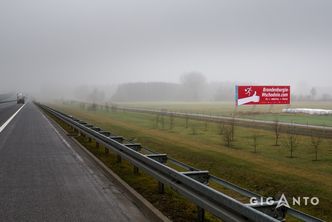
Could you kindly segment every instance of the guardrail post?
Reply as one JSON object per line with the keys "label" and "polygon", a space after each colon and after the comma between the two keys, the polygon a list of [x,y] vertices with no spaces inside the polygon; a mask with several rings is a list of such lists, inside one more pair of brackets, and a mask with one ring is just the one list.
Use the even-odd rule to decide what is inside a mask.
{"label": "guardrail post", "polygon": [[[150,155],[145,155],[148,157],[163,164],[165,164],[167,161],[167,154],[148,154]],[[159,181],[158,182],[158,190],[159,194],[164,194],[164,184]]]}
{"label": "guardrail post", "polygon": [[125,140],[124,139],[122,136],[110,136],[109,138],[118,142],[121,143]]}
{"label": "guardrail post", "polygon": [[[208,171],[190,171],[186,172],[183,172],[183,174],[199,182],[207,185],[209,180],[210,176]],[[197,206],[197,218],[199,222],[204,222],[205,218],[205,209],[204,209],[199,206]]]}
{"label": "guardrail post", "polygon": [[92,142],[92,138],[90,136],[88,139],[88,142]]}
{"label": "guardrail post", "polygon": [[96,148],[98,149],[100,145],[98,144],[100,143],[96,142]]}
{"label": "guardrail post", "polygon": [[133,170],[134,174],[138,174],[139,172],[139,168],[135,166],[134,165]]}
{"label": "guardrail post", "polygon": [[[263,202],[259,202],[254,204],[247,204],[247,206],[249,206],[257,210],[274,218],[275,218],[280,221],[285,221],[285,219],[288,208],[284,206],[279,206],[281,207],[276,208],[278,205],[280,200],[272,202],[264,201],[266,200],[260,200]],[[304,220],[302,221],[306,221],[308,220]]]}
{"label": "guardrail post", "polygon": [[164,184],[159,181],[158,182],[158,190],[159,194],[164,194]]}
{"label": "guardrail post", "polygon": [[198,206],[197,205],[197,209],[198,213],[197,211],[198,215],[198,218],[197,218],[199,222],[204,222],[205,218],[205,210],[202,208]]}
{"label": "guardrail post", "polygon": [[80,136],[80,131],[78,129],[74,128],[73,127],[73,131],[75,135],[72,136],[76,137]]}
{"label": "guardrail post", "polygon": [[[140,151],[142,147],[141,144],[137,143],[132,143],[134,144],[123,144],[129,148],[138,152]],[[138,167],[134,166],[133,168],[134,174],[138,174],[139,170]]]}
{"label": "guardrail post", "polygon": [[138,152],[140,151],[142,147],[141,144],[137,143],[132,143],[134,144],[122,144],[129,148]]}
{"label": "guardrail post", "polygon": [[110,135],[111,137],[111,133],[107,131],[100,131],[99,133],[104,135],[105,136],[109,137]]}
{"label": "guardrail post", "polygon": [[104,147],[104,150],[105,154],[109,154],[109,149],[106,147]]}
{"label": "guardrail post", "polygon": [[122,160],[121,155],[118,154],[117,157],[117,163],[121,163]]}

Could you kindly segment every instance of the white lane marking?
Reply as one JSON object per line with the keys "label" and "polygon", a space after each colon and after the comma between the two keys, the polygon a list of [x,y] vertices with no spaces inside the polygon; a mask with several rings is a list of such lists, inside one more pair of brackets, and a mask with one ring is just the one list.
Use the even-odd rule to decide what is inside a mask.
{"label": "white lane marking", "polygon": [[14,118],[26,104],[25,104],[17,110],[4,124],[0,127],[0,134],[5,128]]}
{"label": "white lane marking", "polygon": [[46,120],[50,125],[52,128],[56,133],[65,145],[71,150],[73,154],[79,161],[84,162],[82,158],[79,155],[71,146],[66,140],[53,125],[46,116],[42,113],[41,113],[44,119],[46,119]]}

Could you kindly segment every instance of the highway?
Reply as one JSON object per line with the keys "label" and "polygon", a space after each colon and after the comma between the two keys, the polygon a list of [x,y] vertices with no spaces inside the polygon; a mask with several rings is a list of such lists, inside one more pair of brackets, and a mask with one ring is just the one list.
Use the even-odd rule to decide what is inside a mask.
{"label": "highway", "polygon": [[0,104],[0,126],[2,126],[22,105],[20,104],[16,104],[16,100],[15,102],[1,103]]}
{"label": "highway", "polygon": [[35,222],[44,221],[150,221],[146,217],[127,195],[111,179],[70,139],[55,125],[50,122],[34,104],[30,103],[23,106],[12,103],[0,104],[0,128],[15,113],[21,108],[17,114],[0,133],[0,221],[31,221]]}

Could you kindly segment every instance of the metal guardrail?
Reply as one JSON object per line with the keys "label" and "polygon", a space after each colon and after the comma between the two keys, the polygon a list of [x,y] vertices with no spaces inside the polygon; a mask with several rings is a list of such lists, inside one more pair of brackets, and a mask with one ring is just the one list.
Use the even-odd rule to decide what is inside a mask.
{"label": "metal guardrail", "polygon": [[[242,203],[218,191],[207,186],[205,182],[209,179],[227,188],[247,197],[261,197],[261,196],[231,183],[215,176],[208,174],[208,171],[202,171],[171,158],[167,157],[167,160],[180,167],[190,172],[179,172],[163,164],[164,160],[166,154],[157,154],[150,149],[141,147],[151,154],[145,155],[137,151],[139,146],[136,144],[122,144],[123,138],[101,130],[100,128],[90,125],[71,116],[65,114],[43,105],[39,104],[41,108],[68,124],[79,132],[93,138],[96,142],[104,145],[108,149],[112,150],[123,158],[128,160],[137,168],[143,169],[152,176],[156,178],[162,185],[167,184],[199,206],[199,209],[204,209],[210,212],[225,221],[280,221],[280,211],[285,211],[295,217],[304,221],[309,221],[318,222],[322,220],[306,214],[297,210],[291,208],[285,209],[276,209],[268,215],[264,213],[263,209],[258,209]],[[272,217],[272,215],[279,218],[277,219]],[[202,214],[204,218],[204,210]],[[119,143],[119,137],[121,140]]]}
{"label": "metal guardrail", "polygon": [[[256,193],[243,188],[230,182],[213,175],[210,175],[210,181],[212,181],[230,190],[237,192],[237,193],[249,198],[254,197],[258,199],[266,199],[265,197]],[[322,222],[324,221],[320,219],[312,216],[300,211],[293,208],[288,208],[287,211],[288,214],[291,215],[296,218],[306,222]],[[176,165],[185,169],[190,170],[196,171],[200,171],[200,169],[194,167],[181,162],[175,159],[168,157],[169,162],[171,162]],[[141,148],[146,150],[150,153],[156,153],[152,150],[144,147],[143,148]]]}

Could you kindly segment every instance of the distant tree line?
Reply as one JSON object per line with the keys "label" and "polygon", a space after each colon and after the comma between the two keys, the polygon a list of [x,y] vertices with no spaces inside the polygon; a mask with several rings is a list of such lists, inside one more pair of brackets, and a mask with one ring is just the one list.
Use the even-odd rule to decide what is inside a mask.
{"label": "distant tree line", "polygon": [[[189,73],[181,77],[181,83],[153,82],[142,82],[121,84],[117,89],[111,98],[112,101],[189,101],[234,101],[234,92],[236,83],[232,82],[214,82],[208,83],[203,75],[199,73]],[[307,94],[292,95],[292,101],[332,101],[332,95],[326,93],[318,94],[318,90],[316,88],[312,88]]]}
{"label": "distant tree line", "polygon": [[178,98],[181,93],[181,88],[179,84],[162,82],[149,82],[145,83],[127,83],[120,85],[115,93],[112,97],[112,101],[154,101],[158,100],[163,101],[167,100],[171,101],[174,100],[178,100]]}
{"label": "distant tree line", "polygon": [[320,94],[319,95],[319,91],[316,87],[312,87],[309,92],[305,94],[293,95],[292,96],[292,100],[297,101],[332,101],[332,95],[328,93],[324,92]]}
{"label": "distant tree line", "polygon": [[198,72],[190,72],[182,75],[180,79],[180,83],[154,82],[145,82],[129,83],[121,84],[111,99],[113,101],[211,101],[215,100],[220,101],[230,101],[234,100],[234,89],[235,83],[207,83],[205,76]]}
{"label": "distant tree line", "polygon": [[[190,72],[182,75],[179,83],[159,82],[146,82],[126,83],[116,86],[117,85],[87,86],[83,86],[77,87],[74,91],[74,97],[81,101],[87,101],[95,103],[100,103],[113,101],[118,102],[145,101],[234,101],[235,88],[236,82],[207,82],[207,81],[204,75],[198,72]],[[290,97],[292,101],[332,101],[332,95],[324,88],[311,87],[304,90],[302,88],[302,94],[294,94]],[[245,84],[256,84],[254,83],[242,83]]]}

